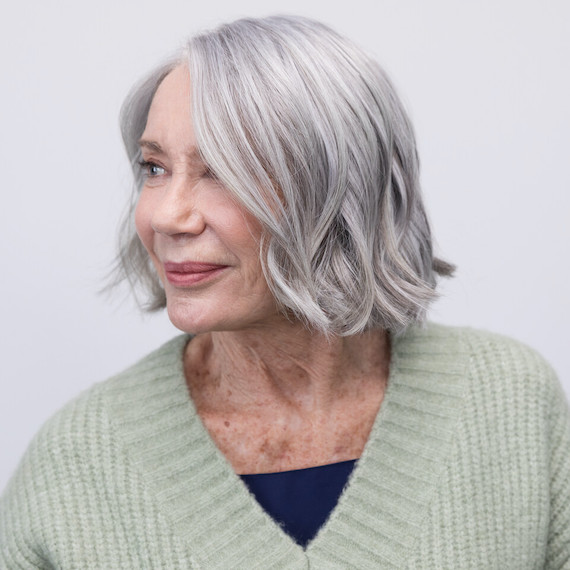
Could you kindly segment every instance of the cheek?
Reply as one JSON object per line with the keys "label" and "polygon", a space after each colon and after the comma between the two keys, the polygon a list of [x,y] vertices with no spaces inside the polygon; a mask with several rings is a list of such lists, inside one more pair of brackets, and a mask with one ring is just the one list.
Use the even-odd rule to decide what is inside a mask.
{"label": "cheek", "polygon": [[137,233],[144,246],[149,252],[152,247],[153,233],[151,222],[151,215],[152,209],[145,198],[143,194],[141,194],[137,203],[135,211],[135,225]]}

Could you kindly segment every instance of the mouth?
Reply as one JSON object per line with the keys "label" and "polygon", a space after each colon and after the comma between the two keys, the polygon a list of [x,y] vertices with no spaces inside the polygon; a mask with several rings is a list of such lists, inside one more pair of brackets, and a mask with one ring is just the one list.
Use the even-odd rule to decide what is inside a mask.
{"label": "mouth", "polygon": [[218,264],[191,261],[182,263],[168,262],[164,262],[164,269],[166,278],[172,285],[180,287],[187,287],[197,283],[201,283],[214,278],[224,271],[229,266]]}

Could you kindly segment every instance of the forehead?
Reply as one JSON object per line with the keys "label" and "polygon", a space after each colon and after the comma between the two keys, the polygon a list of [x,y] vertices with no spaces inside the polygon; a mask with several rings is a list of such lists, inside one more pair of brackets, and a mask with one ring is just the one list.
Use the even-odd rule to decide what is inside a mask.
{"label": "forehead", "polygon": [[151,104],[151,111],[153,107],[161,107],[168,104],[189,104],[191,95],[189,70],[186,66],[180,65],[169,72],[160,83],[156,91]]}
{"label": "forehead", "polygon": [[185,66],[178,66],[165,77],[158,87],[150,106],[144,132],[140,140],[158,142],[160,146],[176,143],[178,145],[184,142],[187,145],[195,146],[191,115],[191,89],[189,71]]}

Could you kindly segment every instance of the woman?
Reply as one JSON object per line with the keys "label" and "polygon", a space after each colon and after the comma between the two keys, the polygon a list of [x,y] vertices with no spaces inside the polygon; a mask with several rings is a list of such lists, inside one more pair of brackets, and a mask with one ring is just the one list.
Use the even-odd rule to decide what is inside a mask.
{"label": "woman", "polygon": [[4,494],[0,508],[0,558],[5,568],[570,568],[570,422],[562,392],[550,368],[531,349],[488,333],[423,325],[427,307],[435,296],[436,274],[451,274],[451,266],[433,257],[430,233],[419,191],[417,157],[412,127],[392,86],[378,65],[351,43],[313,20],[282,17],[238,21],[192,39],[182,55],[154,72],[128,98],[122,114],[124,142],[135,171],[137,195],[124,237],[121,258],[123,276],[149,293],[151,309],[166,306],[171,321],[185,332],[128,370],[82,394],[47,423],[35,439]]}

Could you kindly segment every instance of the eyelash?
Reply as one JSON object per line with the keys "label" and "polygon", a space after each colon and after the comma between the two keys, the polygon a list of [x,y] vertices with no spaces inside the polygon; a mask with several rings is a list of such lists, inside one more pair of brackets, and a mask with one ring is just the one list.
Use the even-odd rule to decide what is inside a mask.
{"label": "eyelash", "polygon": [[[146,176],[153,178],[159,176],[158,174],[152,174],[150,169],[155,167],[165,171],[166,169],[158,164],[151,161],[147,161],[143,159],[143,160],[138,161],[139,166]],[[209,178],[213,180],[219,179],[209,167],[205,167],[202,177]]]}
{"label": "eyelash", "polygon": [[153,178],[159,175],[155,174],[151,174],[151,168],[155,167],[160,169],[165,170],[164,168],[157,164],[153,162],[144,160],[140,160],[138,163],[141,169],[146,176]]}

